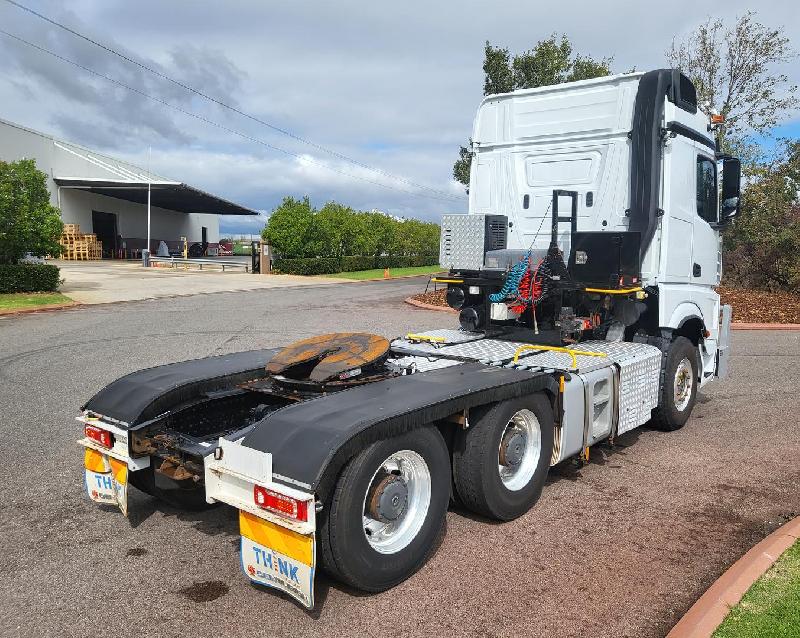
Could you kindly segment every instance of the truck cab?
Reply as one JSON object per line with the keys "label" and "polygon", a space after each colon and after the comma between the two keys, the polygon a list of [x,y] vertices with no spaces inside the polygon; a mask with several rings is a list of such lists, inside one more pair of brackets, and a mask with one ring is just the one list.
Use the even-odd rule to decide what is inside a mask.
{"label": "truck cab", "polygon": [[[696,375],[701,385],[718,373],[720,334],[723,329],[717,286],[722,272],[721,231],[738,211],[740,161],[718,153],[712,118],[698,107],[695,87],[679,70],[666,69],[631,73],[487,96],[480,104],[474,123],[468,214],[506,219],[506,240],[489,247],[481,263],[464,259],[463,241],[453,236],[460,216],[444,216],[442,262],[456,273],[487,277],[491,268],[509,269],[519,257],[530,252],[536,260],[555,242],[573,276],[609,288],[641,288],[644,295],[635,322],[626,322],[623,339],[632,340],[634,336],[669,339],[684,335],[697,349]],[[572,209],[574,225],[553,223],[555,212]],[[486,325],[504,313],[489,307]]]}

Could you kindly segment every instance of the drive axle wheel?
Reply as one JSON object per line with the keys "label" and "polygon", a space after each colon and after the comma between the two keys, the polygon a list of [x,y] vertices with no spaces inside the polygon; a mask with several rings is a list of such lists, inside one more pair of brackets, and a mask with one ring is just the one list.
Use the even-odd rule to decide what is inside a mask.
{"label": "drive axle wheel", "polygon": [[442,528],[449,500],[450,466],[448,450],[437,428],[428,426],[371,445],[349,462],[337,482],[330,507],[320,526],[320,542],[323,565],[331,575],[356,588],[372,592],[383,591],[406,579],[424,564]]}
{"label": "drive axle wheel", "polygon": [[697,392],[697,355],[695,346],[686,337],[677,337],[670,345],[663,364],[658,406],[653,412],[652,424],[660,429],[670,431],[680,429],[687,421],[695,404]]}
{"label": "drive axle wheel", "polygon": [[539,498],[550,464],[553,442],[553,412],[549,401],[542,393],[533,396],[496,403],[489,407],[472,410],[469,428],[457,431],[453,454],[453,473],[455,486],[464,505],[476,513],[500,520],[511,520],[527,512]]}

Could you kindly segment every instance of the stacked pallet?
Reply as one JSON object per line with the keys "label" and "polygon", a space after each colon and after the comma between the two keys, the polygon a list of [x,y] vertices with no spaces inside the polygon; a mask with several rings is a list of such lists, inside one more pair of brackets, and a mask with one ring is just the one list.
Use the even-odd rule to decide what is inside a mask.
{"label": "stacked pallet", "polygon": [[95,234],[81,234],[79,224],[64,224],[64,228],[59,242],[63,249],[61,258],[67,260],[98,260],[102,259],[102,242],[98,241]]}

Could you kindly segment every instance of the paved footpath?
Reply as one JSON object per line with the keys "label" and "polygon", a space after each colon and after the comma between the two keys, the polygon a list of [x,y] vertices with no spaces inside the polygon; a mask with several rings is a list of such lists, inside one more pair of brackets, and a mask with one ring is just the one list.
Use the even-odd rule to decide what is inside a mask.
{"label": "paved footpath", "polygon": [[591,463],[581,468],[567,463],[554,469],[537,507],[517,521],[500,525],[454,509],[448,513],[446,534],[431,561],[416,576],[387,593],[365,596],[320,577],[317,584],[318,610],[308,614],[284,597],[251,586],[239,571],[237,521],[231,510],[222,507],[199,513],[182,512],[132,490],[130,519],[91,504],[83,494],[79,424],[73,420],[82,402],[113,378],[146,366],[219,353],[286,344],[295,339],[336,330],[366,330],[392,336],[414,329],[452,325],[452,315],[411,308],[402,300],[424,287],[424,279],[264,290],[105,305],[0,319],[0,567],[0,633],[4,636],[313,636],[651,636],[663,636],[706,588],[745,551],[800,510],[800,436],[797,381],[800,376],[800,332],[735,332],[731,378],[703,390],[692,420],[678,433],[665,433],[644,429],[626,435],[615,449],[593,449]]}
{"label": "paved footpath", "polygon": [[194,264],[191,269],[164,267],[143,268],[138,262],[107,261],[57,261],[51,262],[59,267],[64,283],[59,290],[75,301],[84,304],[94,304],[162,298],[209,293],[234,292],[315,285],[329,285],[350,280],[335,278],[322,278],[287,275],[264,275],[248,273],[241,268],[229,268],[223,273],[216,264],[201,271]]}

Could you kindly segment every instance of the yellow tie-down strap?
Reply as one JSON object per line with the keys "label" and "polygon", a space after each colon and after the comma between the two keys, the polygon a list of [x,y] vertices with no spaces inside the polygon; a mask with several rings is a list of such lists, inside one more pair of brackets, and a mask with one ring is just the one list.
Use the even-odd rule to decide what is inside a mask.
{"label": "yellow tie-down strap", "polygon": [[517,364],[520,354],[529,350],[562,352],[570,355],[572,362],[572,368],[577,369],[577,355],[581,355],[599,357],[606,357],[607,353],[577,350],[564,347],[540,345],[523,345],[517,348],[514,354],[513,362]]}

